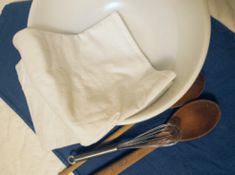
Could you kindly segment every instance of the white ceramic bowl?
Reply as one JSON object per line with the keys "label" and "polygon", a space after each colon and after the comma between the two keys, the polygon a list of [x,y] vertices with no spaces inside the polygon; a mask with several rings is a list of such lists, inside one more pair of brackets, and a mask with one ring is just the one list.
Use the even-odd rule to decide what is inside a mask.
{"label": "white ceramic bowl", "polygon": [[175,71],[178,76],[170,88],[160,99],[143,111],[127,119],[119,124],[127,124],[139,122],[153,117],[164,111],[173,105],[177,100],[181,98],[194,82],[202,67],[207,53],[210,37],[210,17],[208,12],[207,1],[203,0],[34,0],[30,12],[28,23],[28,27],[35,27],[46,30],[69,33],[77,33],[96,23],[116,9],[120,13],[137,42],[144,52],[149,58],[154,66],[159,70],[168,69]]}

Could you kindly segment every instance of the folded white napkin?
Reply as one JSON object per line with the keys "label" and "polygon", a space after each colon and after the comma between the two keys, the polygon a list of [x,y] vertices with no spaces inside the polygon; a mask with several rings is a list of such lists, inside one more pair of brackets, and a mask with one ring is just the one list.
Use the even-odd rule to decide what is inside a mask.
{"label": "folded white napkin", "polygon": [[50,149],[56,148],[76,143],[87,145],[93,144],[99,140],[121,121],[137,113],[142,110],[158,98],[175,77],[174,71],[158,71],[153,68],[148,60],[140,50],[128,31],[118,13],[114,13],[97,24],[83,32],[77,35],[70,35],[55,33],[27,28],[17,33],[14,39],[14,45],[19,51],[22,58],[16,67],[20,82],[25,93],[33,121],[35,126],[36,132],[44,146]]}

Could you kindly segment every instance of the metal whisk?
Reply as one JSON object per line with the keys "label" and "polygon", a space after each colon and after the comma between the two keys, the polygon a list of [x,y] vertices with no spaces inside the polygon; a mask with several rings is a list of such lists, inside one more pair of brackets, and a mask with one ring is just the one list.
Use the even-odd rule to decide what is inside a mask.
{"label": "metal whisk", "polygon": [[131,149],[149,147],[162,147],[171,146],[175,144],[180,140],[181,136],[180,130],[179,129],[176,124],[170,123],[166,123],[168,124],[163,124],[152,129],[139,135],[136,137],[127,141],[122,142],[118,144],[104,147],[91,151],[83,153],[77,156],[72,155],[68,157],[68,163],[73,164],[79,161],[84,160],[85,160],[103,155],[121,150],[127,149]]}

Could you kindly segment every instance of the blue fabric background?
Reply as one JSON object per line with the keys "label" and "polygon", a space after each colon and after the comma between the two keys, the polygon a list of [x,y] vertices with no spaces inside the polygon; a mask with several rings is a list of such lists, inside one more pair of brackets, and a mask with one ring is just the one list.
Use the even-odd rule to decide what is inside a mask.
{"label": "blue fabric background", "polygon": [[[219,124],[212,133],[207,136],[195,141],[177,144],[176,146],[157,150],[146,157],[122,173],[122,175],[178,175],[235,175],[235,169],[235,91],[235,34],[230,31],[224,26],[214,19],[212,19],[212,33],[210,46],[205,64],[203,70],[206,80],[206,87],[204,92],[200,98],[209,99],[217,102],[220,106],[222,110],[222,118]],[[15,67],[20,58],[18,53],[12,45],[12,39],[15,33],[26,26],[28,14],[31,2],[21,2],[12,4],[7,6],[0,17],[0,95],[6,103],[12,107],[26,123],[33,130],[33,124],[29,112],[26,101],[16,74]],[[123,154],[126,154],[128,151],[121,152],[95,159],[89,161],[78,170],[76,174],[84,175],[93,174],[95,170],[100,168],[109,162],[114,160]],[[144,130],[165,122],[175,110],[169,110],[155,118],[139,124],[125,134],[122,138],[126,138],[137,134]],[[71,153],[77,153],[81,150],[79,145],[73,145],[68,147],[52,150],[67,166],[66,157]]]}

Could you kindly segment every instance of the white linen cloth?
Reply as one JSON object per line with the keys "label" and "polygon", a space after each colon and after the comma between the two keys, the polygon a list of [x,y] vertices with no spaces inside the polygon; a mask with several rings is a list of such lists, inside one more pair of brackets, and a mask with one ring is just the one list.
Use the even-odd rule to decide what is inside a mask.
{"label": "white linen cloth", "polygon": [[94,143],[99,140],[121,121],[137,113],[146,107],[158,98],[166,89],[175,77],[175,73],[171,71],[159,71],[155,70],[134,41],[118,13],[114,13],[97,24],[77,35],[68,35],[27,28],[17,33],[14,38],[14,45],[19,51],[22,58],[16,67],[19,79],[23,88],[26,97],[36,130],[36,132],[44,146],[52,149],[76,143],[80,143],[86,146]]}
{"label": "white linen cloth", "polygon": [[1,130],[0,135],[0,151],[1,159],[0,163],[1,175],[55,175],[59,172],[64,169],[64,165],[56,156],[53,152],[47,151],[41,147],[41,145],[36,135],[12,109],[0,98],[0,126]]}
{"label": "white linen cloth", "polygon": [[212,16],[218,20],[222,23],[232,31],[235,32],[235,1],[233,0],[208,0],[208,4],[211,17]]}

